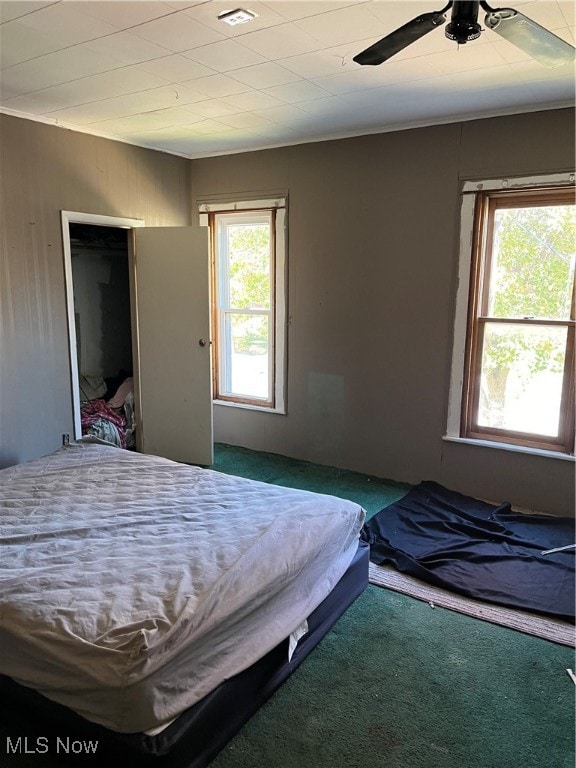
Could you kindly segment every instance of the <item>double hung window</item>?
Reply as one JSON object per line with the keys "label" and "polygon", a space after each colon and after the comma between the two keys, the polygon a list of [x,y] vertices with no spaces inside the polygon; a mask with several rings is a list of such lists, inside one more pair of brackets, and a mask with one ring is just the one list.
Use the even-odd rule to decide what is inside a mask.
{"label": "double hung window", "polygon": [[496,189],[474,193],[473,228],[467,323],[460,408],[460,437],[503,443],[570,454],[574,453],[576,212],[573,186],[541,188]]}
{"label": "double hung window", "polygon": [[285,291],[285,200],[244,202],[221,207],[211,205],[208,214],[211,236],[213,263],[213,321],[215,345],[214,364],[214,392],[216,401],[284,411],[284,389],[286,306]]}

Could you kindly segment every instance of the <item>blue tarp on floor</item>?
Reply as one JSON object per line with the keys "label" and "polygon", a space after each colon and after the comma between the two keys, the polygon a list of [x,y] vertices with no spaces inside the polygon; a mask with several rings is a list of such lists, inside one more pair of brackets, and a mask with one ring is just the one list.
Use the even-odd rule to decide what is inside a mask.
{"label": "blue tarp on floor", "polygon": [[370,560],[378,564],[392,564],[397,570],[433,584],[479,600],[554,617],[575,623],[575,568],[576,554],[574,549],[543,555],[542,551],[576,544],[575,521],[571,519],[514,512],[508,502],[497,506],[457,493],[431,481],[425,481],[414,488],[402,499],[380,511],[365,524],[361,537],[370,544]]}

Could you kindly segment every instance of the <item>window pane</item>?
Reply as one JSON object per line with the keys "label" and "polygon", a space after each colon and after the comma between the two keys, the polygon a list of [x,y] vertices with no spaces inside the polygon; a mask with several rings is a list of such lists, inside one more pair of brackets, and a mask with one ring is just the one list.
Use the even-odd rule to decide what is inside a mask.
{"label": "window pane", "polygon": [[230,282],[230,307],[236,309],[269,309],[271,293],[270,224],[269,223],[247,223],[229,224],[226,228],[229,278]]}
{"label": "window pane", "polygon": [[528,317],[555,319],[569,319],[574,278],[576,231],[575,205],[543,205],[538,207],[496,208],[494,219],[494,235],[488,305],[488,316],[513,318]]}
{"label": "window pane", "polygon": [[558,436],[567,329],[560,326],[541,326],[489,323],[485,325],[478,419],[478,426],[504,429],[553,437]]}
{"label": "window pane", "polygon": [[228,318],[231,335],[230,378],[231,394],[265,399],[269,399],[269,324],[268,317],[260,315],[230,314]]}

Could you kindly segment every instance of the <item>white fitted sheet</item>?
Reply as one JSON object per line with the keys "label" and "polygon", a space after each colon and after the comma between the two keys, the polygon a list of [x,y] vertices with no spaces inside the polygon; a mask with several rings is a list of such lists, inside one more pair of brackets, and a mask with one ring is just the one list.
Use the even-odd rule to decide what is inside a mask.
{"label": "white fitted sheet", "polygon": [[248,667],[297,629],[333,588],[352,560],[366,513],[358,504],[340,498],[261,483],[92,442],[78,442],[57,451],[51,455],[0,471],[1,530],[0,583],[0,672],[79,712],[88,719],[120,732],[136,732],[153,728],[177,716],[228,678]]}

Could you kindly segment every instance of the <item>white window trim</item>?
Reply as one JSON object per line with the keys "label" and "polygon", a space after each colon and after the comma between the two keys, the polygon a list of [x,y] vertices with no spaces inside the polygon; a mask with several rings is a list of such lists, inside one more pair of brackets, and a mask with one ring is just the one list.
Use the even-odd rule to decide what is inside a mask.
{"label": "white window trim", "polygon": [[214,404],[270,413],[286,414],[287,332],[287,225],[286,220],[287,196],[281,195],[276,197],[240,200],[236,198],[225,200],[221,198],[216,201],[198,201],[199,220],[200,226],[208,226],[209,222],[208,214],[248,210],[266,210],[275,209],[276,213],[275,290],[275,350],[274,407],[255,404],[215,399]]}
{"label": "white window trim", "polygon": [[537,176],[469,181],[463,182],[460,224],[460,232],[458,278],[453,335],[453,344],[446,431],[443,439],[452,442],[476,445],[492,448],[508,450],[566,460],[576,461],[576,457],[568,454],[540,449],[461,437],[460,433],[467,331],[471,262],[473,253],[473,235],[476,194],[488,191],[575,185],[575,173],[572,172]]}

